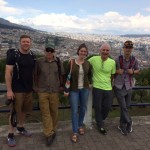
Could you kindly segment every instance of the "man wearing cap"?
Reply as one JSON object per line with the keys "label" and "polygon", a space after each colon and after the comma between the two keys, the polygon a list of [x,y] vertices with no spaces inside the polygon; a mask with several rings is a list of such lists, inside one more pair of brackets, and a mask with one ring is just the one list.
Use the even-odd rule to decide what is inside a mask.
{"label": "man wearing cap", "polygon": [[116,60],[117,70],[116,69],[116,74],[114,80],[114,91],[117,98],[118,102],[120,106],[120,123],[118,127],[118,128],[121,132],[123,135],[127,135],[128,133],[132,132],[132,126],[133,122],[129,114],[128,108],[130,105],[132,93],[132,89],[134,85],[134,81],[133,78],[134,74],[138,74],[139,72],[139,64],[137,59],[132,55],[133,47],[133,42],[131,41],[126,41],[124,44],[123,48],[123,52],[124,54],[119,56]]}
{"label": "man wearing cap", "polygon": [[39,104],[42,116],[43,123],[44,133],[46,137],[46,142],[47,146],[50,146],[52,143],[56,135],[56,129],[58,120],[58,116],[59,96],[59,91],[62,85],[62,82],[60,82],[60,78],[64,75],[64,69],[63,65],[57,56],[56,58],[55,55],[55,48],[53,44],[50,43],[46,45],[44,52],[45,56],[37,60],[35,68],[35,88],[38,93],[39,99]]}

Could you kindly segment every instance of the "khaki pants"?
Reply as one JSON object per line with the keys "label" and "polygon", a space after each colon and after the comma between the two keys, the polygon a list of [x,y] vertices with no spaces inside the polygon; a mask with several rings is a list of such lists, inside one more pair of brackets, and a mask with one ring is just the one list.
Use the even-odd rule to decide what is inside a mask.
{"label": "khaki pants", "polygon": [[39,99],[39,104],[42,116],[44,131],[45,136],[47,137],[53,134],[54,130],[55,131],[57,127],[58,118],[58,114],[59,98],[59,94],[57,93],[38,93]]}

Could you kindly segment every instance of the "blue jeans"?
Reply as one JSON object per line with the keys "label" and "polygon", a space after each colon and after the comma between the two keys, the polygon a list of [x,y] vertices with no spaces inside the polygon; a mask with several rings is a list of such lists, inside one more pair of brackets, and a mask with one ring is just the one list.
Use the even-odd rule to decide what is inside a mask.
{"label": "blue jeans", "polygon": [[[78,128],[82,127],[83,126],[83,122],[85,114],[85,112],[87,108],[87,102],[89,94],[89,89],[85,88],[81,88],[83,89],[79,89],[74,91],[70,91],[69,98],[71,109],[71,113],[72,125],[73,133],[77,133],[78,132]],[[78,112],[78,104],[80,107],[79,114]]]}

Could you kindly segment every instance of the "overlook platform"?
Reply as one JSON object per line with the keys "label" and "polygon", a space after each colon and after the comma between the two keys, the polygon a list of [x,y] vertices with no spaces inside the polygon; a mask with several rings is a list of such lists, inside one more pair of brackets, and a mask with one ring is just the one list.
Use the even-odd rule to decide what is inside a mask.
{"label": "overlook platform", "polygon": [[54,150],[149,150],[150,148],[150,116],[142,116],[140,117],[133,117],[133,132],[129,134],[126,136],[122,135],[118,129],[117,128],[119,120],[119,118],[115,118],[111,119],[109,118],[105,121],[105,125],[108,131],[108,135],[103,135],[98,132],[94,124],[92,128],[93,129],[86,129],[86,134],[81,136],[80,134],[78,143],[72,143],[70,139],[70,136],[72,132],[71,129],[71,122],[69,121],[65,121],[59,122],[56,139],[50,147],[45,146],[45,138],[42,132],[42,124],[40,123],[32,123],[26,124],[26,128],[32,132],[33,133],[32,137],[29,138],[21,136],[16,134],[17,146],[12,148],[8,147],[6,138],[7,134],[7,130],[8,126],[0,126],[0,150],[45,150],[49,149]]}

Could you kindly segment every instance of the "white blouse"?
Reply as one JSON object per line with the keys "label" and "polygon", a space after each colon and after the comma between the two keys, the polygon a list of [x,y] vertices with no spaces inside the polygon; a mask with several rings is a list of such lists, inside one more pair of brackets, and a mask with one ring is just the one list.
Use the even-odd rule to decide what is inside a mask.
{"label": "white blouse", "polygon": [[82,64],[79,64],[78,63],[76,59],[75,62],[78,66],[79,65],[79,70],[78,83],[78,89],[79,89],[83,88],[84,84],[83,86],[84,77],[84,73]]}

